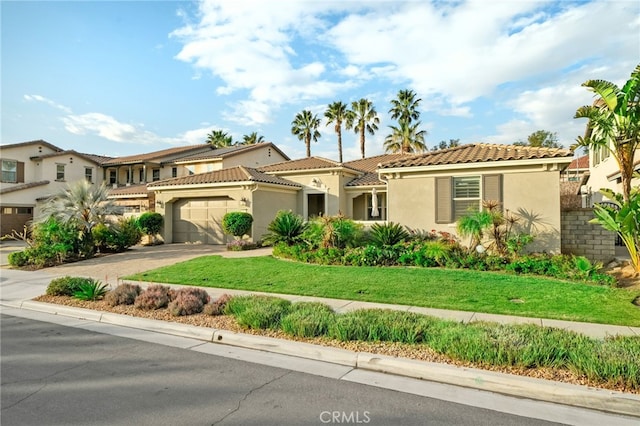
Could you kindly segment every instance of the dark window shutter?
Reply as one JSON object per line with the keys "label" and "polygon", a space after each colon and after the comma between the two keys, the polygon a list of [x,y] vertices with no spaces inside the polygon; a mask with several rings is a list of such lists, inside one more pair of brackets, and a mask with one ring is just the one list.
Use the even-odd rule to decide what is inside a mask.
{"label": "dark window shutter", "polygon": [[500,208],[502,209],[503,196],[502,195],[502,179],[503,175],[499,174],[492,175],[483,175],[483,192],[482,197],[484,201],[494,200],[500,202]]}
{"label": "dark window shutter", "polygon": [[435,179],[436,190],[435,193],[436,223],[450,223],[453,221],[452,214],[452,198],[451,177],[439,177]]}
{"label": "dark window shutter", "polygon": [[24,175],[24,162],[17,162],[17,169],[16,182],[19,183],[23,183],[25,182]]}

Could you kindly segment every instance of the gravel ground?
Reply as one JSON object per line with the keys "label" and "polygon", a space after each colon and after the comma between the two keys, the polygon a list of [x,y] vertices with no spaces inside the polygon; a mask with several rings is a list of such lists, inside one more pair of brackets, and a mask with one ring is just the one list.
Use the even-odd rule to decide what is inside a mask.
{"label": "gravel ground", "polygon": [[103,301],[83,301],[64,296],[52,296],[44,295],[33,299],[37,301],[90,309],[152,319],[226,330],[250,334],[305,342],[324,346],[337,347],[358,352],[365,352],[383,355],[476,368],[511,374],[551,380],[574,384],[632,393],[640,395],[640,389],[627,389],[618,385],[593,381],[565,369],[508,367],[503,367],[457,361],[433,351],[424,345],[383,342],[340,341],[326,338],[301,338],[293,337],[280,331],[247,329],[238,325],[234,318],[226,315],[216,316],[201,314],[177,317],[173,315],[166,309],[151,311],[140,310],[130,305],[123,305],[112,307]]}

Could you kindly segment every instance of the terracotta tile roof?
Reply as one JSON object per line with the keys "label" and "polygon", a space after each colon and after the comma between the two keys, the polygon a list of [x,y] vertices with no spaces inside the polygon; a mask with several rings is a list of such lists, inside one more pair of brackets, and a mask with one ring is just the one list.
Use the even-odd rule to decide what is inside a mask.
{"label": "terracotta tile roof", "polygon": [[105,165],[117,165],[141,163],[141,162],[148,161],[163,162],[177,159],[189,155],[210,151],[212,147],[208,144],[200,144],[196,145],[182,146],[147,153],[113,158],[102,164]]}
{"label": "terracotta tile roof", "polygon": [[4,188],[0,189],[0,194],[4,194],[27,189],[40,186],[46,185],[50,183],[50,181],[46,180],[42,180],[44,181],[39,181],[35,182],[25,183]]}
{"label": "terracotta tile roof", "polygon": [[218,158],[224,158],[258,149],[270,148],[276,151],[286,159],[290,158],[271,142],[265,143],[246,145],[236,145],[228,147],[214,149],[209,151],[188,155],[175,160],[177,162],[183,162],[204,160]]}
{"label": "terracotta tile roof", "polygon": [[148,195],[147,183],[143,184],[139,184],[127,186],[120,186],[116,188],[109,189],[108,194],[109,197],[117,197],[137,195],[146,196]]}
{"label": "terracotta tile roof", "polygon": [[17,143],[12,144],[0,145],[0,149],[4,149],[17,147],[30,145],[37,144],[46,146],[55,151],[63,151],[62,149],[46,141],[42,140],[32,140],[34,141],[29,141]]}
{"label": "terracotta tile roof", "polygon": [[114,158],[112,157],[94,154],[80,153],[79,154],[84,156],[101,165],[107,161],[111,160]]}
{"label": "terracotta tile roof", "polygon": [[268,173],[275,172],[299,171],[310,170],[337,168],[343,167],[357,171],[357,170],[335,161],[319,157],[309,157],[304,159],[291,160],[264,166],[259,169],[260,171]]}
{"label": "terracotta tile roof", "polygon": [[585,155],[578,158],[576,158],[571,162],[567,168],[569,170],[589,169],[589,155]]}
{"label": "terracotta tile roof", "polygon": [[516,160],[522,160],[556,158],[565,158],[573,156],[571,151],[565,149],[549,148],[538,148],[522,146],[491,144],[480,144],[473,144],[463,145],[456,147],[422,154],[384,164],[382,168],[387,168],[460,164]]}
{"label": "terracotta tile roof", "polygon": [[163,180],[148,184],[148,188],[152,189],[156,187],[167,186],[192,185],[222,183],[243,182],[251,181],[255,182],[277,184],[286,186],[301,187],[301,185],[282,178],[264,173],[256,169],[241,166],[182,177]]}
{"label": "terracotta tile roof", "polygon": [[377,172],[371,172],[363,175],[363,176],[354,179],[345,185],[349,187],[364,186],[370,186],[383,185],[387,183],[379,179],[379,176]]}
{"label": "terracotta tile roof", "polygon": [[414,154],[399,154],[384,154],[376,156],[345,162],[344,165],[352,168],[366,172],[373,172],[377,170],[379,165],[385,163],[398,160],[405,158],[409,156],[414,156]]}

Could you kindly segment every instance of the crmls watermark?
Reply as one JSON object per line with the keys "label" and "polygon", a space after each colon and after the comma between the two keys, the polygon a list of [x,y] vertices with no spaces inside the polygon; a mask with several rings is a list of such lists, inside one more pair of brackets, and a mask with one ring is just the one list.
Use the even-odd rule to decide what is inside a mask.
{"label": "crmls watermark", "polygon": [[334,411],[322,411],[319,416],[321,422],[327,424],[368,424],[371,420],[369,411],[354,411],[350,412]]}

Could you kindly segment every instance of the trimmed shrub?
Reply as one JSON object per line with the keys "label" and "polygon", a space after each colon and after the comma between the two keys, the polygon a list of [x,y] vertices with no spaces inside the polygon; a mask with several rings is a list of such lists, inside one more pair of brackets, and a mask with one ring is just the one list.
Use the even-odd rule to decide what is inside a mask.
{"label": "trimmed shrub", "polygon": [[253,218],[251,214],[246,212],[229,212],[223,216],[222,225],[224,232],[233,236],[239,238],[249,233],[253,222]]}
{"label": "trimmed shrub", "polygon": [[144,234],[151,236],[155,235],[161,232],[163,223],[163,217],[160,213],[152,212],[145,212],[138,217],[137,222],[139,227]]}
{"label": "trimmed shrub", "polygon": [[53,279],[48,286],[46,290],[46,295],[59,296],[72,296],[75,292],[79,290],[81,284],[86,283],[88,279],[80,277],[74,277],[67,276],[59,278]]}
{"label": "trimmed shrub", "polygon": [[282,317],[280,327],[284,332],[297,337],[313,337],[325,335],[335,320],[335,314],[333,310],[325,304],[313,302],[300,302],[292,304],[289,313]]}
{"label": "trimmed shrub", "polygon": [[237,251],[252,250],[257,248],[259,244],[245,240],[235,240],[227,244],[227,250],[230,251]]}
{"label": "trimmed shrub", "polygon": [[263,296],[241,296],[231,298],[226,305],[225,312],[235,317],[239,325],[249,328],[260,329],[278,329],[282,316],[286,315],[291,305],[289,301],[275,297]]}
{"label": "trimmed shrub", "polygon": [[29,259],[25,251],[16,251],[18,252],[13,252],[8,255],[8,261],[11,266],[20,267],[26,266],[29,260]]}
{"label": "trimmed shrub", "polygon": [[168,305],[168,310],[175,316],[182,316],[195,314],[203,311],[204,305],[202,299],[193,293],[178,291],[175,297]]}
{"label": "trimmed shrub", "polygon": [[151,285],[137,296],[134,302],[134,306],[139,309],[146,310],[155,310],[167,307],[167,306],[170,301],[170,289],[168,286],[156,285]]}
{"label": "trimmed shrub", "polygon": [[227,294],[223,294],[216,300],[210,303],[205,305],[203,312],[208,315],[216,316],[224,314],[225,310],[227,304],[231,298],[231,296]]}
{"label": "trimmed shrub", "polygon": [[142,291],[140,286],[135,284],[123,283],[118,286],[113,290],[108,293],[105,297],[105,302],[111,306],[124,305],[130,305],[134,304],[136,298]]}

